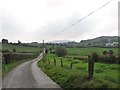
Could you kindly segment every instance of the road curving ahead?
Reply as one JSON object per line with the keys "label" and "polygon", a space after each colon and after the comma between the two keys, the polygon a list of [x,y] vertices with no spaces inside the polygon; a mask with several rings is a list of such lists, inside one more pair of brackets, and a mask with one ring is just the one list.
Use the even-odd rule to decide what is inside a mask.
{"label": "road curving ahead", "polygon": [[2,83],[2,88],[54,88],[61,89],[59,85],[58,85],[47,76],[42,70],[38,67],[37,62],[42,59],[43,54],[41,53],[37,58],[31,61],[26,62],[22,64],[21,64],[8,73],[9,74],[5,76]]}

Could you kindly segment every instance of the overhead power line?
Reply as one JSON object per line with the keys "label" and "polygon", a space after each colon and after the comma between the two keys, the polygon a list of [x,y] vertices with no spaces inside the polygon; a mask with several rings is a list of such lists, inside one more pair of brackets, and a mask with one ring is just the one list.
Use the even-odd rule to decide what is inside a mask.
{"label": "overhead power line", "polygon": [[67,30],[76,24],[80,22],[86,18],[93,14],[107,5],[113,1],[114,0],[111,0],[109,1],[100,7],[90,13],[77,21],[65,28],[56,33],[55,33],[52,35],[47,38],[50,38],[52,36],[56,35],[63,32]]}

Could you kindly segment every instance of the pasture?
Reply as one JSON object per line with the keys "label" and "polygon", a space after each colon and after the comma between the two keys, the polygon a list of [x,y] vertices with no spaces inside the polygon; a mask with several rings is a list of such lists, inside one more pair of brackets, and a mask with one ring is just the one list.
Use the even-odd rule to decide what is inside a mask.
{"label": "pasture", "polygon": [[41,48],[36,47],[32,47],[20,45],[16,45],[8,44],[2,44],[2,50],[10,50],[8,51],[13,52],[13,48],[14,50],[15,48],[16,52],[29,52],[33,53],[37,52],[37,53],[41,51]]}
{"label": "pasture", "polygon": [[94,47],[91,47],[87,48],[67,48],[68,54],[71,54],[83,56],[87,56],[91,54],[92,52],[96,52],[100,55],[102,55],[103,51],[107,50],[105,51],[113,50],[116,56],[117,54],[118,56],[118,48],[102,48]]}
{"label": "pasture", "polygon": [[[115,55],[118,55],[118,49],[116,48],[95,48],[91,47],[93,48],[67,48],[68,54],[66,57],[59,57],[55,56],[55,54],[47,53],[44,58],[45,62],[42,61],[44,60],[39,61],[38,64],[47,75],[49,76],[63,88],[67,90],[67,89],[71,88],[75,89],[73,88],[118,88],[119,78],[120,77],[118,73],[119,68],[118,64],[114,64],[104,63],[96,62],[94,65],[94,74],[92,79],[90,80],[87,79],[88,73],[88,62],[85,60],[80,60],[71,58],[73,57],[80,56],[84,57],[91,54],[91,53],[95,51],[96,52],[101,55],[102,55],[103,51],[106,50],[113,50]],[[54,57],[56,57],[56,66],[54,63]],[[72,69],[70,69],[71,62],[73,62],[73,64]],[[61,66],[61,58],[62,58],[63,66],[62,68]]]}

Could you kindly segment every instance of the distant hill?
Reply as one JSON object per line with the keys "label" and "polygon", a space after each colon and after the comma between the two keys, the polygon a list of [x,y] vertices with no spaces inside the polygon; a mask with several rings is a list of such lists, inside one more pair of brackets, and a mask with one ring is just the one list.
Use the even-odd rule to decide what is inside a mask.
{"label": "distant hill", "polygon": [[49,45],[57,45],[69,47],[118,47],[119,42],[118,44],[118,38],[120,38],[120,37],[116,36],[102,36],[100,37],[99,37],[91,39],[85,40],[81,40],[79,43],[74,41],[65,40],[61,40],[48,42]]}
{"label": "distant hill", "polygon": [[[80,45],[81,46],[117,46],[115,44],[119,43],[118,42],[118,36],[100,36],[102,37],[98,37],[93,39],[83,40],[81,40]],[[120,38],[120,37],[119,36],[119,38]]]}
{"label": "distant hill", "polygon": [[73,42],[69,40],[57,40],[55,41],[51,41],[47,43],[64,43]]}
{"label": "distant hill", "polygon": [[[116,36],[103,36],[99,37],[91,39],[86,40],[82,40],[79,42],[77,42],[69,40],[58,40],[54,41],[46,42],[46,45],[56,45],[70,47],[116,47],[120,46],[120,43],[119,45],[118,40],[120,40],[120,37]],[[36,42],[32,42],[30,43],[22,43],[21,42],[22,46],[37,47],[41,47],[44,45],[41,43]]]}

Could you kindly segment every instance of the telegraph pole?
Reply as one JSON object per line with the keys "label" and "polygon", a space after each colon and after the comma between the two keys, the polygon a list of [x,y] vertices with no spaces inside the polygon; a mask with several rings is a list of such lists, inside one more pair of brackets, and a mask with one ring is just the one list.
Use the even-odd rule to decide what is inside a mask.
{"label": "telegraph pole", "polygon": [[43,62],[44,60],[44,56],[45,52],[44,48],[45,50],[44,43],[44,39],[43,41],[43,45],[42,49],[43,57]]}
{"label": "telegraph pole", "polygon": [[44,39],[43,41],[43,49],[44,47]]}

